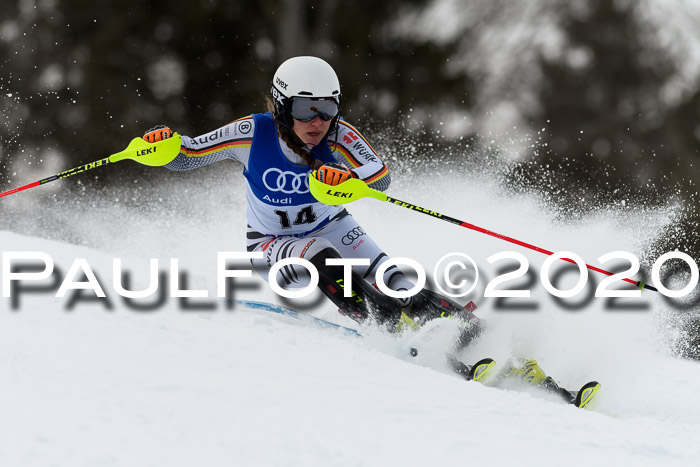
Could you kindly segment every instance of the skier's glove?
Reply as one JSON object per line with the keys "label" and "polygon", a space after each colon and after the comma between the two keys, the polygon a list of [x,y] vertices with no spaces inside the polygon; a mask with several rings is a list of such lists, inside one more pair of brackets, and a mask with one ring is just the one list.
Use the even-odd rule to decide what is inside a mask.
{"label": "skier's glove", "polygon": [[317,179],[321,182],[328,185],[337,185],[342,183],[351,178],[357,178],[355,173],[343,165],[335,163],[326,163],[317,170]]}
{"label": "skier's glove", "polygon": [[154,143],[172,137],[173,133],[170,128],[164,125],[158,125],[153,128],[149,130],[144,134],[143,139],[150,143]]}

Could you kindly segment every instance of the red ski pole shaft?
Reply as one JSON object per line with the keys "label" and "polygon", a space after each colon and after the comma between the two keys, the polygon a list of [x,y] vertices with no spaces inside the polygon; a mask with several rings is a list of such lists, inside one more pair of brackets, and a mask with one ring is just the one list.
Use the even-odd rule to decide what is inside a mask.
{"label": "red ski pole shaft", "polygon": [[[387,201],[397,205],[403,207],[464,227],[493,237],[498,238],[523,247],[542,253],[549,256],[553,254],[553,252],[522,241],[503,235],[437,212],[433,211],[393,198],[387,196]],[[633,284],[641,289],[644,288],[659,292],[656,288],[641,281],[636,281],[624,277],[623,281]],[[611,276],[613,273],[591,265],[585,264],[587,268],[596,272]],[[574,260],[567,258],[561,258],[565,261],[576,264]]]}

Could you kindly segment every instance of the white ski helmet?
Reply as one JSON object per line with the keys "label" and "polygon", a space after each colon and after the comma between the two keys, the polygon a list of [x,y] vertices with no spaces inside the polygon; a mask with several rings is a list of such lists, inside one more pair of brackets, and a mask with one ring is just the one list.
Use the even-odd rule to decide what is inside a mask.
{"label": "white ski helmet", "polygon": [[319,116],[325,120],[333,119],[329,131],[334,129],[340,114],[341,97],[340,84],[336,74],[331,66],[321,58],[310,56],[301,56],[288,59],[279,66],[273,77],[271,92],[275,107],[274,118],[290,130],[293,124],[293,117],[303,121],[307,121]]}

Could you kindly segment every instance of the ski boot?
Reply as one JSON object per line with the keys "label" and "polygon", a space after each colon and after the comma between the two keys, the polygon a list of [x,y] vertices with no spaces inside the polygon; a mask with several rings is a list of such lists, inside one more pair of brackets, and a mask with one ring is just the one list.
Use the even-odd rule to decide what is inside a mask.
{"label": "ski boot", "polygon": [[514,377],[534,386],[539,387],[550,393],[557,394],[568,403],[572,404],[579,408],[585,408],[595,397],[601,386],[598,382],[594,381],[585,384],[577,391],[571,391],[564,388],[560,387],[552,377],[546,375],[535,360],[519,359],[515,364],[511,363],[499,374],[499,378],[503,378]]}
{"label": "ski boot", "polygon": [[502,378],[517,378],[531,385],[538,386],[544,382],[547,376],[541,368],[540,368],[535,360],[518,359],[515,362],[511,360],[508,361],[506,366],[501,372],[499,376]]}
{"label": "ski boot", "polygon": [[416,329],[432,319],[443,318],[457,319],[464,323],[460,334],[455,345],[455,352],[459,351],[474,341],[483,330],[483,324],[473,313],[476,309],[476,305],[471,301],[463,307],[457,303],[449,299],[427,289],[423,290],[414,296],[410,306],[403,308],[397,331],[409,328]]}
{"label": "ski boot", "polygon": [[433,319],[440,318],[458,318],[468,323],[479,319],[472,313],[477,308],[474,303],[470,302],[464,307],[449,299],[427,289],[423,289],[413,297],[411,305],[403,309],[412,318],[422,324]]}
{"label": "ski boot", "polygon": [[421,325],[410,317],[409,315],[402,311],[401,316],[395,329],[394,333],[401,333],[406,330],[414,330],[414,331],[419,329]]}

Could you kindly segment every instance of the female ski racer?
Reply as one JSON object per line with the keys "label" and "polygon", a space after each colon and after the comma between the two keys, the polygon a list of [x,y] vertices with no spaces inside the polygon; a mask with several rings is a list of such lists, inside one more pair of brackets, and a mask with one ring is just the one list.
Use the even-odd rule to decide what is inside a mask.
{"label": "female ski racer", "polygon": [[[438,317],[456,316],[469,324],[461,334],[456,350],[468,345],[481,331],[482,326],[470,311],[446,298],[425,289],[410,298],[397,300],[380,293],[372,283],[377,270],[389,258],[344,207],[321,204],[310,193],[308,178],[315,175],[319,181],[329,185],[337,185],[351,178],[358,178],[376,190],[385,191],[391,182],[388,169],[362,134],[341,117],[342,98],[339,81],[332,67],[320,58],[304,56],[286,60],[274,74],[267,112],[244,117],[196,138],[182,137],[180,154],[165,167],[177,171],[190,170],[226,159],[242,162],[246,180],[247,220],[247,251],[262,253],[262,258],[252,260],[253,267],[266,281],[270,268],[280,260],[293,257],[307,259],[319,272],[319,288],[342,312],[359,321],[372,317],[392,330],[407,325],[415,328],[421,323]],[[600,386],[595,382],[588,383],[577,393],[561,388],[541,370],[535,360],[522,360],[505,368],[500,377],[514,376],[559,394],[566,400],[580,407],[588,403]],[[493,368],[494,360],[487,358],[469,366],[448,355],[448,360],[456,372],[467,379],[483,380]],[[291,287],[306,287],[311,278],[306,267],[293,264],[278,270],[277,281]],[[344,297],[343,267],[326,265],[326,259],[341,258],[369,258],[367,265],[353,267],[351,297]],[[395,265],[383,272],[384,284],[396,291],[413,289],[413,285]],[[172,136],[171,129],[161,125],[148,131],[143,137],[146,141],[155,142]]]}
{"label": "female ski racer", "polygon": [[[180,154],[165,167],[179,171],[193,169],[226,159],[242,162],[246,182],[247,218],[247,251],[263,253],[262,258],[252,260],[253,268],[267,281],[269,269],[280,260],[293,257],[307,259],[319,271],[319,287],[342,312],[357,320],[364,320],[369,316],[393,329],[401,322],[411,324],[409,316],[424,320],[450,313],[471,314],[457,305],[428,291],[422,291],[416,296],[399,300],[384,295],[372,285],[378,268],[389,258],[344,207],[321,204],[310,194],[308,178],[315,172],[317,179],[332,186],[357,177],[376,190],[386,191],[390,183],[390,175],[386,166],[369,143],[356,128],[341,118],[342,98],[339,81],[332,67],[319,57],[301,56],[289,59],[280,65],[273,77],[267,112],[246,116],[198,137],[182,137]],[[328,258],[368,258],[368,265],[353,266],[352,297],[344,297],[343,267],[325,265]],[[288,265],[278,271],[277,282],[288,287],[306,287],[310,279],[307,268],[299,265]],[[394,291],[409,290],[414,286],[394,264],[383,273],[384,283]],[[168,127],[158,126],[144,134],[145,141],[155,142],[173,135]]]}

